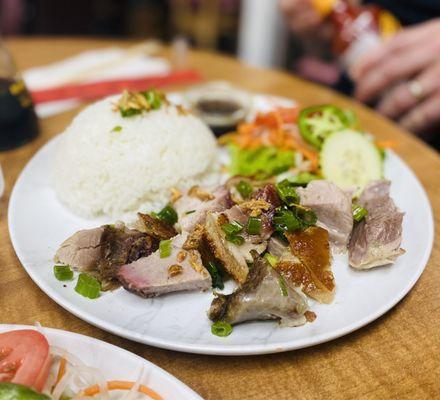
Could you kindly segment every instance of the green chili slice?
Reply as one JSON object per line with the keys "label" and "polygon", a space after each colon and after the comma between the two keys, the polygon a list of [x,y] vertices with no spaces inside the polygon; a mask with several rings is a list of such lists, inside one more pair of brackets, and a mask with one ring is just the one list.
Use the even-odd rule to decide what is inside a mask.
{"label": "green chili slice", "polygon": [[54,271],[55,278],[60,281],[68,281],[72,280],[74,275],[72,270],[70,266],[68,265],[55,265],[53,269]]}
{"label": "green chili slice", "polygon": [[306,141],[318,149],[321,148],[323,141],[331,134],[349,127],[352,120],[342,109],[332,105],[318,105],[303,109],[300,113],[298,122],[301,135]]}
{"label": "green chili slice", "polygon": [[358,222],[368,215],[368,211],[364,208],[361,206],[357,204],[353,204],[352,209],[352,211],[353,219]]}
{"label": "green chili slice", "polygon": [[224,337],[229,336],[232,332],[232,328],[231,324],[222,321],[218,321],[214,323],[213,323],[211,327],[211,330],[212,334],[220,337]]}
{"label": "green chili slice", "polygon": [[77,283],[75,287],[75,291],[81,295],[90,299],[95,299],[100,296],[101,284],[97,279],[92,276],[85,273],[81,273],[78,278]]}
{"label": "green chili slice", "polygon": [[167,240],[161,240],[159,243],[159,250],[160,258],[166,258],[170,256],[172,251],[171,239]]}

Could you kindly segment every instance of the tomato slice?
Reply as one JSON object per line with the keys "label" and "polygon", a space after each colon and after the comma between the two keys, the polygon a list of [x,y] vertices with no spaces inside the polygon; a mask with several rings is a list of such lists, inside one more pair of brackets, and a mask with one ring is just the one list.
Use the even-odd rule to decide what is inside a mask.
{"label": "tomato slice", "polygon": [[0,334],[0,382],[10,382],[27,386],[41,392],[47,379],[51,365],[51,357],[49,351],[49,344],[46,338],[40,332],[33,330],[16,330]]}

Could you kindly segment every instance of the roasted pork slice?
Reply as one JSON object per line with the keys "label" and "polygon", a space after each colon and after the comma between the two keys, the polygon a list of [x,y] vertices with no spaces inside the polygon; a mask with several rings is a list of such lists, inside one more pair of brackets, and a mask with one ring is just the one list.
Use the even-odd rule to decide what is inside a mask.
{"label": "roasted pork slice", "polygon": [[159,296],[171,292],[195,290],[206,290],[210,288],[212,283],[210,275],[203,266],[199,252],[196,250],[183,251],[182,247],[188,237],[186,233],[180,234],[171,239],[171,252],[169,256],[162,258],[159,250],[147,257],[141,258],[134,262],[124,265],[120,267],[117,275],[120,282],[125,289],[133,293],[146,298]]}
{"label": "roasted pork slice", "polygon": [[207,314],[212,321],[223,321],[232,324],[237,324],[245,321],[256,320],[264,320],[279,319],[283,325],[292,326],[296,326],[303,325],[306,321],[306,314],[308,307],[306,299],[286,282],[256,251],[252,251],[253,262],[253,266],[244,283],[235,291],[230,295],[217,294]]}
{"label": "roasted pork slice", "polygon": [[267,245],[267,241],[263,241],[259,243],[253,243],[247,239],[243,244],[238,245],[226,240],[226,233],[222,230],[221,225],[229,221],[224,213],[208,213],[205,224],[205,237],[208,245],[215,258],[222,262],[225,270],[239,283],[243,283],[246,279],[249,269],[247,263],[252,261],[250,254],[250,250],[256,250],[259,254],[265,251]]}
{"label": "roasted pork slice", "polygon": [[313,210],[318,218],[317,225],[327,230],[329,233],[330,242],[335,251],[340,252],[345,252],[347,248],[350,235],[353,228],[352,205],[351,196],[332,183],[324,180],[316,180],[309,183],[306,188],[298,188],[297,191],[300,197],[300,204]]}
{"label": "roasted pork slice", "polygon": [[359,199],[359,203],[368,211],[368,215],[362,220],[355,224],[349,246],[349,262],[352,267],[358,269],[367,269],[384,265],[394,263],[398,256],[404,253],[404,250],[400,248],[402,237],[402,231],[403,213],[398,209],[389,194],[390,182],[382,180],[372,182],[366,186]]}
{"label": "roasted pork slice", "polygon": [[276,187],[272,184],[270,183],[265,185],[259,189],[253,194],[252,198],[256,200],[262,200],[270,204],[272,210],[282,205],[282,202],[279,196]]}
{"label": "roasted pork slice", "polygon": [[320,227],[310,227],[302,231],[298,231],[285,234],[290,244],[290,249],[294,258],[290,259],[281,259],[275,266],[278,272],[289,282],[293,285],[301,288],[304,293],[310,297],[322,303],[330,303],[334,300],[335,284],[333,274],[331,270],[331,258],[329,244],[329,236],[327,231]]}
{"label": "roasted pork slice", "polygon": [[203,225],[208,212],[219,212],[225,210],[233,205],[230,196],[229,190],[224,186],[220,186],[211,191],[203,190],[198,187],[194,187],[176,201],[173,205],[178,215],[178,223],[182,232],[190,232],[199,224]]}
{"label": "roasted pork slice", "polygon": [[149,235],[150,236],[159,240],[166,240],[178,235],[174,227],[159,219],[147,214],[138,213],[138,220],[136,226],[137,229]]}
{"label": "roasted pork slice", "polygon": [[98,228],[78,231],[64,242],[58,250],[55,256],[55,261],[60,263],[67,264],[76,270],[90,273],[96,276],[101,282],[104,290],[114,287],[110,282],[115,280],[116,273],[119,267],[126,263],[134,261],[141,257],[147,256],[157,249],[158,243],[155,239],[150,237],[146,234],[133,229],[128,229],[123,226],[117,226],[105,225]]}

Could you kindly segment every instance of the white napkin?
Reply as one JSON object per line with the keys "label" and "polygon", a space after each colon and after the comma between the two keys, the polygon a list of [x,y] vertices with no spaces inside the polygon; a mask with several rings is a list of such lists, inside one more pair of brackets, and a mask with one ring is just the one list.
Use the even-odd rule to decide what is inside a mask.
{"label": "white napkin", "polygon": [[[125,49],[114,47],[97,50],[87,51],[70,58],[48,65],[29,69],[23,72],[23,78],[27,86],[30,91],[35,90],[45,89],[65,84],[79,75],[86,75],[87,79],[82,80],[85,82],[90,82],[107,79],[132,78],[163,74],[170,72],[170,64],[163,58],[147,56],[141,53],[128,54]],[[59,113],[75,107],[80,103],[76,100],[65,100],[53,102],[43,103],[36,106],[36,112],[39,117],[45,117]],[[107,68],[100,68],[100,66],[107,66]]]}

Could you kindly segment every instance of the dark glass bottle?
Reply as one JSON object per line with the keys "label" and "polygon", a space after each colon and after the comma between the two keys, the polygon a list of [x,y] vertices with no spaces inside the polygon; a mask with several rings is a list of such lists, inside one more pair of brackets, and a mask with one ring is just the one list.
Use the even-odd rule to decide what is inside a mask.
{"label": "dark glass bottle", "polygon": [[10,54],[0,41],[0,151],[15,148],[31,140],[37,136],[38,132],[38,121],[29,92],[27,90],[23,81],[18,74]]}

